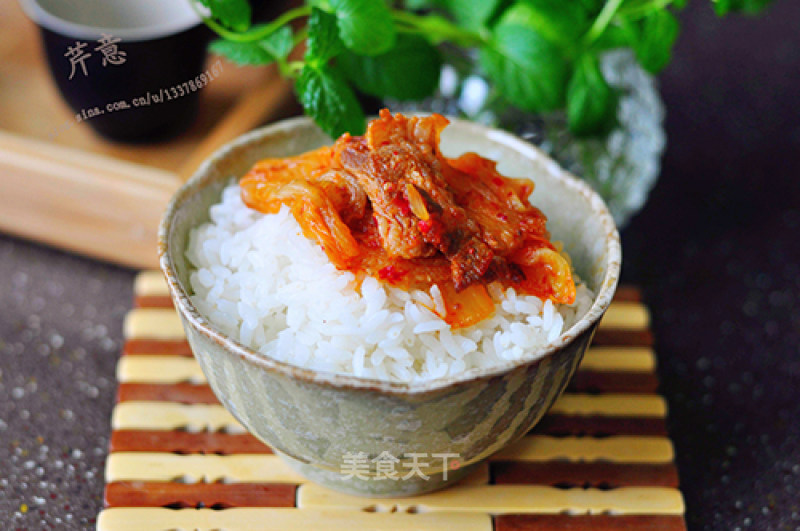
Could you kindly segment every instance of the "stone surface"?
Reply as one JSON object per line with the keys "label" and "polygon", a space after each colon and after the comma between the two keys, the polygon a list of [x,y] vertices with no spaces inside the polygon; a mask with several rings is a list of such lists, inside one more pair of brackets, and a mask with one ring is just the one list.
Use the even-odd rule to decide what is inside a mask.
{"label": "stone surface", "polygon": [[110,415],[116,389],[114,369],[121,344],[122,317],[130,305],[133,273],[128,271],[8,238],[0,240],[0,403],[0,521],[4,529],[94,529],[93,520],[102,504],[103,467],[108,445]]}
{"label": "stone surface", "polygon": [[660,180],[643,212],[633,220],[623,237],[623,277],[641,284],[651,308],[663,390],[670,404],[669,429],[675,443],[690,529],[719,529],[800,530],[800,257],[800,58],[800,49],[792,42],[800,20],[800,3],[779,0],[764,18],[734,17],[719,21],[703,3],[687,12],[674,63],[662,74],[662,93],[666,104],[668,145]]}

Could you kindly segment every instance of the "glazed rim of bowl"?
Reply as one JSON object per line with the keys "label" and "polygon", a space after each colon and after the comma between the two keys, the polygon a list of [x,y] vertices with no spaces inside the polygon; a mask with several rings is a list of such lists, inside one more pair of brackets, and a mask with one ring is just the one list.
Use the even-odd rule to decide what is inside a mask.
{"label": "glazed rim of bowl", "polygon": [[[521,360],[509,361],[490,368],[468,371],[460,375],[409,383],[375,379],[302,367],[278,360],[253,350],[219,331],[197,310],[177,276],[172,258],[167,251],[172,227],[172,221],[185,203],[206,184],[212,180],[207,172],[236,148],[255,142],[273,133],[310,124],[311,118],[298,117],[260,128],[237,138],[219,149],[201,165],[192,177],[180,187],[171,200],[161,220],[158,235],[159,261],[177,308],[193,327],[225,348],[252,364],[266,370],[279,372],[293,378],[311,383],[324,383],[334,387],[376,390],[387,393],[404,395],[419,394],[498,376],[519,367],[535,363],[564,347],[600,319],[611,302],[619,276],[621,264],[621,249],[619,235],[612,217],[602,199],[585,183],[559,167],[559,171],[544,170],[589,202],[592,212],[600,221],[606,235],[606,268],[600,288],[589,311],[554,342],[530,352]],[[452,124],[464,128],[471,128],[531,158],[545,156],[538,148],[509,133],[463,120],[449,118]]]}
{"label": "glazed rim of bowl", "polygon": [[[51,31],[67,37],[79,39],[94,39],[103,33],[118,37],[125,42],[147,41],[171,36],[201,24],[203,20],[201,14],[194,10],[187,0],[171,0],[167,3],[163,0],[120,0],[96,2],[105,6],[103,13],[98,13],[97,7],[84,3],[67,2],[52,0],[20,0],[20,4],[30,19],[38,25]],[[98,23],[88,23],[90,18]],[[72,10],[71,15],[64,15]]]}

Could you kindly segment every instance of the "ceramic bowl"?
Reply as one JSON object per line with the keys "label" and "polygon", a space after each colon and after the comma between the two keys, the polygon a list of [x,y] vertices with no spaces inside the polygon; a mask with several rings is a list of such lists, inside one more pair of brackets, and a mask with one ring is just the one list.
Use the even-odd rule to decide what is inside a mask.
{"label": "ceramic bowl", "polygon": [[[504,175],[532,177],[535,181],[534,203],[546,213],[553,238],[563,241],[577,272],[597,295],[593,305],[586,315],[552,345],[530,353],[527,359],[482,372],[409,385],[311,370],[275,360],[246,347],[217,330],[191,303],[189,277],[192,269],[184,255],[190,230],[209,220],[208,208],[220,199],[222,189],[261,158],[291,156],[331,142],[309,119],[298,117],[248,133],[218,150],[175,195],[162,220],[159,236],[160,262],[191,346],[211,386],[223,405],[250,431],[307,478],[332,488],[357,495],[400,496],[419,494],[456,482],[488,457],[528,433],[560,395],[580,362],[602,315],[610,304],[618,279],[621,258],[619,238],[613,220],[601,199],[586,185],[565,172],[537,148],[507,133],[456,119],[442,134],[442,149],[449,156],[471,150],[498,161]],[[424,454],[427,458],[416,458],[427,478],[415,474],[406,480],[375,479],[376,464],[370,461],[385,452],[401,461],[394,468],[405,473],[416,459],[410,454]],[[370,470],[364,478],[352,474],[354,459],[361,451],[369,457]],[[446,468],[433,454],[453,454]]]}

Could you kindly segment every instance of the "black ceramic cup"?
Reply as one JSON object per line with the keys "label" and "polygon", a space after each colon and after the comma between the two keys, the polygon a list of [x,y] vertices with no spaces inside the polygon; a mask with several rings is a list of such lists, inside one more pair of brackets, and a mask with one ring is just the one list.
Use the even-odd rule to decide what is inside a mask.
{"label": "black ceramic cup", "polygon": [[153,142],[173,137],[186,129],[196,118],[199,92],[216,76],[203,70],[210,33],[186,0],[20,0],[25,10],[40,28],[47,60],[54,80],[64,98],[75,113],[75,121],[85,121],[102,136],[112,140],[128,142]]}

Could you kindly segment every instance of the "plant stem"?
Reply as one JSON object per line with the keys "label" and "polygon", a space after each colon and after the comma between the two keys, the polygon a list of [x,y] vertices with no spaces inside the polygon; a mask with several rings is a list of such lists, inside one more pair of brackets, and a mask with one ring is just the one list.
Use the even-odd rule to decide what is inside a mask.
{"label": "plant stem", "polygon": [[308,36],[308,30],[307,26],[305,26],[293,35],[293,46],[296,46],[306,39]]}
{"label": "plant stem", "polygon": [[623,0],[607,0],[607,1],[592,25],[587,32],[584,38],[586,47],[591,44],[601,35],[613,18],[622,3]]}
{"label": "plant stem", "polygon": [[195,0],[191,0],[191,4],[208,26],[222,37],[231,41],[247,43],[261,40],[269,36],[281,27],[297,18],[309,16],[311,12],[311,6],[305,5],[289,10],[268,24],[255,30],[240,33],[231,31],[225,28],[214,20],[204,16],[198,9]]}
{"label": "plant stem", "polygon": [[629,19],[638,19],[654,11],[666,8],[674,2],[674,0],[651,0],[649,1],[629,4],[619,9],[618,14],[624,16]]}
{"label": "plant stem", "polygon": [[305,61],[292,61],[287,63],[285,77],[296,78],[305,65]]}
{"label": "plant stem", "polygon": [[484,44],[485,40],[479,33],[466,30],[462,28],[442,17],[434,16],[423,16],[400,10],[393,10],[392,14],[395,22],[406,25],[406,28],[399,27],[399,31],[408,32],[413,32],[428,36],[434,36],[439,40],[448,40],[460,46],[468,47],[472,47]]}

